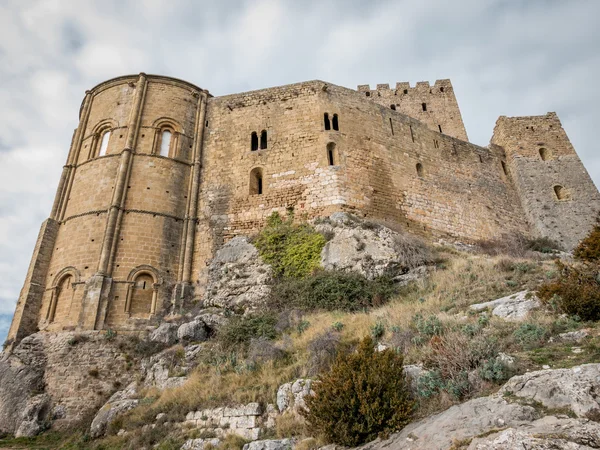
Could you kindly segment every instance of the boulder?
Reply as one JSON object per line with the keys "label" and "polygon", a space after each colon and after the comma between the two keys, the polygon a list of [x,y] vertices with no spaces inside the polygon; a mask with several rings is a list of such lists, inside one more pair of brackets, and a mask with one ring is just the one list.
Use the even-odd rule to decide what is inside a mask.
{"label": "boulder", "polygon": [[575,331],[562,333],[557,336],[556,340],[567,343],[578,343],[584,340],[589,334],[589,329],[582,329]]}
{"label": "boulder", "polygon": [[149,340],[155,342],[159,342],[163,343],[167,345],[172,345],[176,343],[177,339],[178,325],[166,322],[162,322],[149,336]]}
{"label": "boulder", "polygon": [[243,450],[291,450],[294,442],[292,439],[280,439],[276,440],[263,440],[251,442],[244,445]]}
{"label": "boulder", "polygon": [[177,331],[177,337],[179,341],[190,342],[200,342],[205,341],[208,337],[207,329],[205,323],[198,319],[193,320],[193,321],[180,325]]}
{"label": "boulder", "polygon": [[532,310],[537,309],[542,305],[539,300],[531,291],[523,291],[491,301],[477,304],[470,305],[470,309],[476,311],[481,311],[492,308],[492,315],[502,318],[509,321],[523,321]]}
{"label": "boulder", "polygon": [[203,301],[205,306],[214,306],[242,311],[252,310],[263,304],[270,292],[272,279],[270,266],[264,263],[260,257],[257,249],[249,242],[247,237],[239,236],[228,241],[221,249],[217,251],[209,266],[208,273],[208,283]]}
{"label": "boulder", "polygon": [[288,410],[297,413],[302,409],[307,407],[304,399],[306,396],[314,394],[311,388],[314,381],[310,379],[297,379],[296,381],[283,384],[278,388],[277,395],[277,406],[280,412],[282,413]]}
{"label": "boulder", "polygon": [[[487,397],[476,398],[450,408],[440,413],[410,424],[401,431],[384,440],[377,440],[365,445],[363,449],[376,450],[393,448],[416,450],[446,450],[457,442],[473,440],[472,445],[483,445],[480,450],[526,448],[502,444],[502,438],[509,442],[534,438],[547,432],[546,440],[551,439],[552,429],[558,434],[558,438],[568,441],[569,430],[582,430],[571,433],[575,439],[580,432],[581,441],[596,442],[597,424],[587,421],[584,417],[597,414],[598,403],[594,396],[600,389],[600,364],[587,364],[570,369],[542,370],[511,378],[499,392]],[[531,449],[579,448],[574,440],[570,447],[534,446]],[[507,428],[516,430],[520,433],[510,433],[502,437],[493,433]],[[564,414],[571,410],[579,419],[570,419]],[[484,435],[486,439],[478,440],[473,438]],[[532,429],[531,436],[519,434],[524,431],[527,435]],[[494,439],[501,439],[497,445]],[[471,446],[471,450],[480,448]]]}
{"label": "boulder", "polygon": [[385,275],[392,276],[397,282],[405,284],[426,274],[425,265],[431,261],[431,254],[427,247],[417,239],[409,235],[397,233],[386,227],[368,222],[346,213],[339,212],[333,214],[327,219],[319,222],[314,226],[318,231],[326,235],[332,236],[321,251],[321,266],[327,270],[337,270],[357,272],[370,279]]}
{"label": "boulder", "polygon": [[136,382],[133,382],[124,389],[113,394],[105,404],[100,409],[95,416],[90,427],[90,434],[93,439],[104,435],[109,424],[119,415],[133,408],[138,405],[139,401],[138,399],[134,398],[137,393]]}

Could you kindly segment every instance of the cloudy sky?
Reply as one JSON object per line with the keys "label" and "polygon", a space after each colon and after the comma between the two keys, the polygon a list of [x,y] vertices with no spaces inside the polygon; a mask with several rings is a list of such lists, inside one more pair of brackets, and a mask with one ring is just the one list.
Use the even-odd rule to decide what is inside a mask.
{"label": "cloudy sky", "polygon": [[487,146],[497,116],[536,115],[555,110],[596,184],[600,183],[600,154],[595,133],[600,123],[600,89],[596,86],[600,75],[600,0],[251,0],[98,0],[0,0],[0,340],[4,339],[41,222],[48,216],[84,91],[107,78],[143,71],[182,78],[220,95],[315,79],[353,88],[360,84],[390,83],[451,78],[471,141]]}

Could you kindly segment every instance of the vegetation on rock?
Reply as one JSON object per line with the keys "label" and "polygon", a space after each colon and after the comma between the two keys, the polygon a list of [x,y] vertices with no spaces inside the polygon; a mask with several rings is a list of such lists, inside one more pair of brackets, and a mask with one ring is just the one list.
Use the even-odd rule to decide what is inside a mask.
{"label": "vegetation on rock", "polygon": [[271,265],[275,277],[302,278],[309,275],[318,268],[320,261],[320,254],[326,242],[326,238],[307,223],[295,224],[291,213],[285,220],[275,211],[267,220],[267,224],[255,239],[254,244],[258,249],[261,257],[267,263]]}
{"label": "vegetation on rock", "polygon": [[410,396],[403,372],[403,357],[389,349],[379,352],[375,352],[373,340],[369,337],[364,337],[355,353],[339,357],[328,372],[321,375],[318,383],[314,385],[315,395],[306,399],[308,410],[303,413],[309,423],[314,429],[323,433],[333,442],[348,446],[354,446],[376,438],[379,434],[393,431],[403,428],[409,421],[414,408],[414,403]]}

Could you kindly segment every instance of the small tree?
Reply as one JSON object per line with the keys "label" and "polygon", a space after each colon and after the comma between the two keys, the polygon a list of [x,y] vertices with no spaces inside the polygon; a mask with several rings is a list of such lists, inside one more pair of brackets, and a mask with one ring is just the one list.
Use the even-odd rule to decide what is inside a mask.
{"label": "small tree", "polygon": [[376,353],[372,337],[365,337],[361,342],[356,353],[349,355],[345,354],[338,357],[330,370],[320,377],[320,382],[314,385],[314,395],[306,399],[307,409],[303,413],[309,424],[333,442],[348,446],[355,446],[373,439],[380,434],[401,429],[408,423],[414,407],[403,372],[403,357],[389,349]]}
{"label": "small tree", "polygon": [[596,224],[587,237],[582,240],[574,250],[573,253],[574,257],[580,260],[590,262],[596,262],[600,261],[600,216],[598,216]]}

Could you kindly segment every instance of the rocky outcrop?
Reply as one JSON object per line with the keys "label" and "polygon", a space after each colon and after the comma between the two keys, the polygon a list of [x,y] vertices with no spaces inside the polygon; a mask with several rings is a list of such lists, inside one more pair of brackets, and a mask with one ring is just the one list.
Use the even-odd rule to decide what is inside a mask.
{"label": "rocky outcrop", "polygon": [[196,439],[190,439],[185,442],[182,446],[180,450],[203,450],[206,448],[216,448],[222,441],[218,438],[213,438],[207,439],[200,438]]}
{"label": "rocky outcrop", "polygon": [[327,270],[337,270],[357,272],[370,279],[376,278],[383,275],[392,276],[398,283],[405,283],[420,277],[425,273],[425,265],[431,261],[431,254],[427,247],[414,237],[397,233],[386,227],[361,220],[349,214],[339,212],[333,214],[327,219],[321,221],[314,226],[318,231],[331,238],[326,244],[321,253],[321,266]]}
{"label": "rocky outcrop", "polygon": [[[469,448],[481,450],[522,448],[543,449],[578,449],[577,445],[591,445],[585,442],[597,442],[600,424],[589,421],[585,417],[597,414],[600,409],[599,399],[596,393],[600,391],[600,364],[587,364],[570,369],[544,370],[511,378],[499,392],[490,396],[474,399],[409,425],[386,440],[377,440],[362,447],[371,450],[387,449],[391,448],[411,450],[446,450],[457,442],[472,444]],[[562,447],[542,446],[522,447],[503,444],[529,440],[537,445],[536,439],[551,441],[553,433],[558,433],[563,440],[572,444]],[[499,433],[506,429],[514,430],[504,435]],[[566,413],[578,417],[570,420]],[[562,436],[574,436],[570,441]],[[485,435],[485,440],[476,438]]]}
{"label": "rocky outcrop", "polygon": [[208,331],[206,325],[201,319],[197,318],[190,322],[184,323],[177,328],[177,337],[180,342],[200,342],[205,341],[208,337]]}
{"label": "rocky outcrop", "polygon": [[277,407],[281,413],[288,411],[291,411],[298,414],[302,409],[306,408],[305,397],[314,394],[311,388],[314,381],[310,379],[297,379],[296,381],[283,384],[278,389],[276,399],[277,397]]}
{"label": "rocky outcrop", "polygon": [[51,402],[50,397],[46,394],[39,394],[28,399],[25,407],[20,414],[20,423],[15,433],[15,437],[31,437],[38,434],[50,426],[50,409]]}
{"label": "rocky outcrop", "polygon": [[470,305],[470,309],[476,311],[483,311],[487,309],[492,309],[492,315],[502,318],[509,321],[523,321],[531,311],[539,308],[541,304],[538,298],[531,291],[523,291],[491,301],[477,304]]}
{"label": "rocky outcrop", "polygon": [[231,309],[240,312],[249,309],[253,309],[257,306],[263,304],[270,292],[271,276],[271,267],[264,263],[260,257],[257,249],[250,243],[246,237],[235,237],[217,251],[209,266],[208,283],[203,301],[205,306],[214,306]]}
{"label": "rocky outcrop", "polygon": [[277,440],[265,440],[255,441],[244,445],[243,450],[291,450],[293,446],[294,442],[292,439],[279,439]]}
{"label": "rocky outcrop", "polygon": [[176,343],[177,339],[178,325],[166,322],[162,322],[149,336],[148,339],[153,342],[157,342],[165,344],[170,346]]}
{"label": "rocky outcrop", "polygon": [[586,450],[594,448],[600,448],[600,424],[587,420],[548,416],[530,423],[526,428],[517,429],[510,428],[496,432],[480,438],[474,438],[466,450],[495,450],[518,449],[545,450]]}
{"label": "rocky outcrop", "polygon": [[104,435],[109,424],[119,415],[133,408],[138,405],[139,401],[136,397],[137,393],[136,388],[136,383],[132,382],[126,389],[119,391],[112,395],[109,399],[96,414],[92,422],[90,429],[90,434],[93,439]]}

